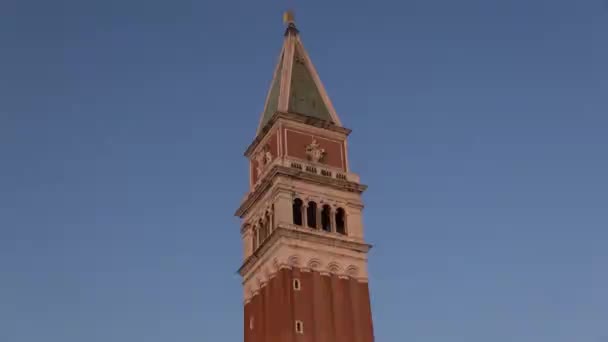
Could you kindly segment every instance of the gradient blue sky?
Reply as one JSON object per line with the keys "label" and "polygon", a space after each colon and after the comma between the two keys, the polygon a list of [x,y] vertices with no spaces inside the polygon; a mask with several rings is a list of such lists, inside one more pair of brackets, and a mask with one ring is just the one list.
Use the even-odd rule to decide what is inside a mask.
{"label": "gradient blue sky", "polygon": [[[567,342],[608,342],[608,3],[603,0],[377,0],[293,1],[304,41],[342,119],[353,131],[350,142],[352,167],[370,187],[366,195],[366,236],[375,247],[369,256],[376,340],[380,342]],[[290,4],[283,1],[1,0],[0,13],[0,342],[242,341],[241,283],[235,272],[242,261],[238,219],[232,215],[247,187],[247,165],[242,153],[252,139],[282,39],[281,11]]]}

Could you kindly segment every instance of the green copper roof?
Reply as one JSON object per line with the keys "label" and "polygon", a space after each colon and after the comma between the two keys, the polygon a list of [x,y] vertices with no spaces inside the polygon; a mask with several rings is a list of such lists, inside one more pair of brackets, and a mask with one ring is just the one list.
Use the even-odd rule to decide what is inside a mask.
{"label": "green copper roof", "polygon": [[[296,46],[292,46],[294,53],[291,76],[287,111],[291,113],[296,113],[335,123],[332,119],[331,115],[325,103],[309,69],[305,64],[306,59],[301,56],[303,47],[295,42]],[[260,129],[264,127],[278,110],[279,98],[286,97],[287,94],[281,94],[280,84],[284,64],[283,57],[281,57],[270,91],[265,109],[262,118]]]}
{"label": "green copper roof", "polygon": [[332,122],[331,116],[324,102],[309,70],[305,64],[304,59],[296,52],[293,63],[289,101],[289,112],[297,113]]}
{"label": "green copper roof", "polygon": [[277,70],[275,79],[274,79],[270,89],[270,93],[268,97],[268,101],[264,112],[263,114],[261,127],[265,126],[275,113],[277,111],[279,95],[280,95],[280,88],[282,68],[283,62],[283,58],[281,57]]}

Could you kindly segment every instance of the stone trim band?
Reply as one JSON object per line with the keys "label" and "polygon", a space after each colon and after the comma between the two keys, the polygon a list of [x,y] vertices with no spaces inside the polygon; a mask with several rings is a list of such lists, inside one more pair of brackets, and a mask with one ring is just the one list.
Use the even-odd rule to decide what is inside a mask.
{"label": "stone trim band", "polygon": [[318,258],[310,259],[306,265],[301,267],[295,265],[300,263],[299,256],[295,255],[289,258],[292,264],[284,263],[280,263],[275,259],[273,262],[273,271],[261,272],[262,276],[251,279],[243,284],[244,296],[244,304],[249,303],[253,297],[259,294],[260,290],[266,286],[282,269],[299,269],[300,272],[317,272],[322,276],[330,276],[334,275],[341,279],[353,279],[362,283],[367,283],[369,279],[365,276],[361,276],[359,268],[353,265],[349,265],[345,267],[336,262],[331,262],[324,266]]}

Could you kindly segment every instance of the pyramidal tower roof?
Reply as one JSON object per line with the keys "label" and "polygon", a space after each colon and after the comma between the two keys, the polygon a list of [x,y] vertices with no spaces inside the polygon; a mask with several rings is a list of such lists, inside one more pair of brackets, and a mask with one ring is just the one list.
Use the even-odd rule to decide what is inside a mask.
{"label": "pyramidal tower roof", "polygon": [[302,43],[292,12],[286,12],[284,19],[287,26],[284,36],[284,40],[277,65],[275,69],[273,79],[268,92],[263,112],[261,116],[257,131],[259,133],[277,112],[300,114],[329,122],[336,125],[341,126],[339,119],[311,60]]}

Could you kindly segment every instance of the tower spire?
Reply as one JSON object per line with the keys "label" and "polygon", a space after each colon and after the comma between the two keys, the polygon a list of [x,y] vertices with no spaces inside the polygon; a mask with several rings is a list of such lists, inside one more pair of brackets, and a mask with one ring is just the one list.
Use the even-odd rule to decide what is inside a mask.
{"label": "tower spire", "polygon": [[286,27],[284,40],[279,59],[260,120],[258,128],[258,134],[277,112],[298,114],[342,126],[340,121],[311,60],[302,43],[295,21],[295,14],[291,9],[283,13],[283,21]]}

